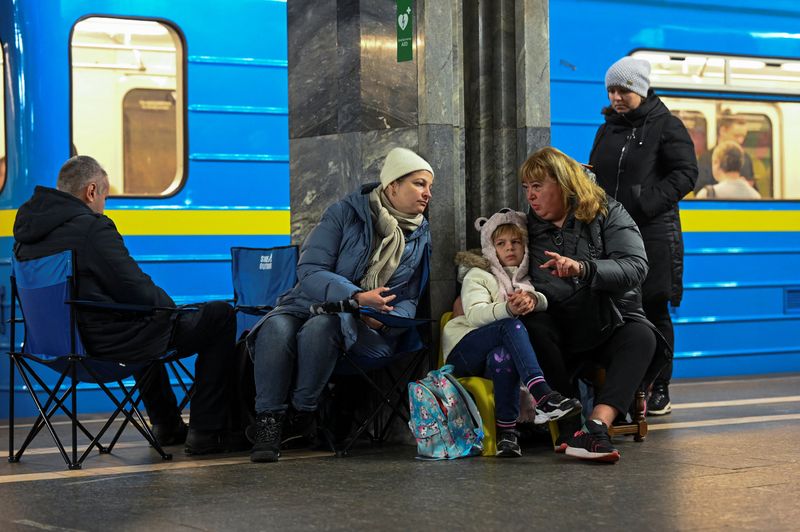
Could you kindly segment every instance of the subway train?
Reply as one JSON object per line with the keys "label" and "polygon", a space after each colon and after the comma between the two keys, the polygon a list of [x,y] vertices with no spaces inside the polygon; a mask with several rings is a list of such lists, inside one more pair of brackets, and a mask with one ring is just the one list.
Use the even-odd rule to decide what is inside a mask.
{"label": "subway train", "polygon": [[[107,167],[112,187],[106,213],[115,221],[136,261],[180,303],[231,298],[230,246],[266,247],[290,243],[286,2],[277,0],[233,0],[223,3],[207,0],[111,0],[35,2],[0,0],[1,59],[0,156],[0,306],[4,320],[9,314],[9,275],[14,214],[37,185],[53,186],[60,165],[72,154],[91,154]],[[705,0],[701,3],[591,0],[554,0],[550,3],[552,144],[585,162],[606,101],[603,73],[617,58],[630,54],[652,62],[652,85],[691,132],[699,158],[717,143],[718,122],[731,116],[746,129],[742,145],[754,163],[754,185],[763,199],[747,201],[685,199],[681,204],[686,251],[684,303],[672,310],[676,331],[676,378],[800,371],[800,154],[795,145],[800,136],[800,5],[790,0],[760,3]],[[0,364],[0,418],[7,415],[8,368]],[[9,328],[2,323],[2,350],[8,350]]]}
{"label": "subway train", "polygon": [[600,111],[608,102],[604,85],[605,70],[621,56],[632,55],[651,62],[651,84],[672,112],[686,124],[701,163],[708,159],[707,152],[716,145],[721,122],[734,120],[745,152],[753,162],[754,186],[762,198],[757,200],[685,199],[680,205],[685,244],[684,298],[680,306],[671,310],[676,334],[675,377],[702,377],[800,371],[800,149],[800,4],[790,0],[774,0],[769,2],[709,0],[698,2],[674,2],[583,0],[554,0],[550,2],[552,143],[580,161],[587,161],[597,127],[604,121]]}
{"label": "subway train", "polygon": [[[103,164],[109,174],[111,194],[105,209],[123,235],[133,257],[178,303],[231,298],[230,246],[266,247],[289,244],[288,98],[286,1],[139,0],[47,1],[0,1],[0,43],[2,50],[0,96],[4,103],[0,110],[0,168],[3,172],[0,193],[0,306],[5,321],[9,313],[9,280],[13,222],[17,208],[30,197],[36,185],[54,186],[59,167],[73,153],[92,155]],[[0,417],[7,417],[8,364],[0,369]],[[17,415],[30,415],[34,412],[18,381]],[[2,351],[8,351],[9,327],[2,324]],[[86,403],[92,405],[100,393],[89,388]]]}

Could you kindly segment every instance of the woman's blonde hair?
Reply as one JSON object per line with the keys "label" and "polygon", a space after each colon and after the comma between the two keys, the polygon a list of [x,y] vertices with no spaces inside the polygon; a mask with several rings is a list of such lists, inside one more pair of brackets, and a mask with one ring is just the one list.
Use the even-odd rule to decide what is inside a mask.
{"label": "woman's blonde hair", "polygon": [[544,147],[535,152],[525,161],[520,169],[520,179],[521,183],[536,182],[542,182],[548,177],[554,180],[561,188],[564,204],[564,209],[568,212],[572,206],[576,218],[585,223],[590,223],[600,214],[606,215],[607,211],[607,199],[605,191],[590,178],[579,163],[556,148],[550,147]]}

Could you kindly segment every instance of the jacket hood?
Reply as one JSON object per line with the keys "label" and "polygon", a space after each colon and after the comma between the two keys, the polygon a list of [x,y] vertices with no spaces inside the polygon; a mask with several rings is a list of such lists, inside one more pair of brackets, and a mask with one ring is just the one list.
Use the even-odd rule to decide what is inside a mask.
{"label": "jacket hood", "polygon": [[480,217],[475,222],[475,228],[480,231],[481,237],[482,254],[489,264],[489,270],[495,277],[501,288],[500,299],[505,300],[507,293],[511,293],[518,289],[534,292],[533,286],[524,279],[528,276],[529,259],[528,245],[524,245],[524,253],[523,258],[516,271],[511,278],[501,264],[492,240],[492,235],[499,226],[507,224],[515,225],[526,232],[526,218],[524,213],[505,208],[488,218]]}
{"label": "jacket hood", "polygon": [[15,241],[26,244],[30,244],[40,241],[58,227],[78,216],[84,215],[103,216],[96,213],[80,200],[72,195],[52,188],[37,186],[32,197],[19,208],[14,225],[13,232]]}

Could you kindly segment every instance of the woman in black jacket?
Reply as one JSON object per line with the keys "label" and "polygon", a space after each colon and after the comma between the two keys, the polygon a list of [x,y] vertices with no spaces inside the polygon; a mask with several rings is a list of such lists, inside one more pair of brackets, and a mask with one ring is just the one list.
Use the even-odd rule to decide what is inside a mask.
{"label": "woman in black jacket", "polygon": [[627,413],[635,392],[642,382],[649,382],[662,367],[670,351],[652,324],[646,319],[640,303],[640,285],[647,274],[648,264],[643,243],[637,226],[622,206],[611,198],[586,174],[578,163],[555,148],[545,147],[531,155],[521,168],[520,176],[531,210],[528,216],[530,274],[537,290],[545,294],[549,303],[547,312],[551,325],[547,342],[540,342],[540,329],[523,319],[549,382],[554,361],[561,359],[568,373],[588,362],[597,362],[606,367],[606,382],[595,398],[595,405],[583,429],[571,436],[559,450],[578,458],[615,463],[620,455],[611,443],[607,429],[620,414]]}
{"label": "woman in black jacket", "polygon": [[[644,312],[674,349],[674,334],[668,303],[678,307],[682,298],[683,248],[678,202],[694,188],[698,173],[693,143],[683,123],[673,115],[649,87],[650,63],[626,56],[610,67],[605,79],[610,105],[604,109],[605,123],[598,129],[590,157],[590,162],[599,184],[609,195],[621,203],[633,218],[641,231],[650,267],[649,273],[642,286]],[[656,381],[648,405],[648,415],[667,415],[671,410],[668,388],[673,366],[669,364]]]}

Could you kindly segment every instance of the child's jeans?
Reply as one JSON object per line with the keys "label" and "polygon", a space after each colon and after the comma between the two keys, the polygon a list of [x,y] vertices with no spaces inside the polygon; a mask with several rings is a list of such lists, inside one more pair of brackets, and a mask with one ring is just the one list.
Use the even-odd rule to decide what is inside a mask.
{"label": "child's jeans", "polygon": [[447,356],[446,363],[454,365],[454,374],[459,377],[479,376],[492,380],[494,385],[495,407],[495,415],[498,422],[510,423],[515,421],[519,414],[519,381],[526,382],[535,377],[543,375],[530,342],[526,329],[518,319],[504,319],[481,327],[465,335]]}

